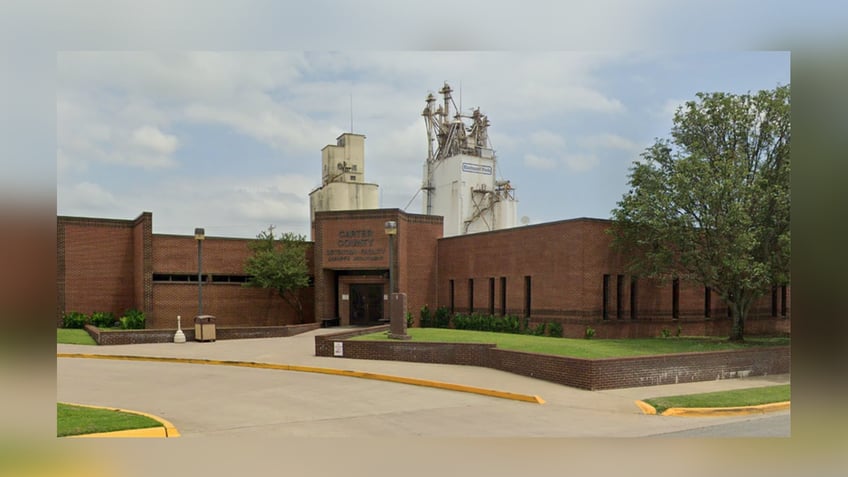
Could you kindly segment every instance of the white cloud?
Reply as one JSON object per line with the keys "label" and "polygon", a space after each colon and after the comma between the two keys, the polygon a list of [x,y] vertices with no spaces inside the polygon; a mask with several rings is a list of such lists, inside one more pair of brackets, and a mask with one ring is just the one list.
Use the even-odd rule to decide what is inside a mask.
{"label": "white cloud", "polygon": [[564,149],[566,144],[565,139],[560,135],[546,130],[542,130],[531,133],[529,137],[530,143],[532,145],[547,150],[560,150]]}
{"label": "white cloud", "polygon": [[581,140],[581,144],[590,148],[595,148],[614,149],[631,152],[640,151],[644,148],[642,145],[616,134],[608,133],[604,133],[586,137]]}
{"label": "white cloud", "polygon": [[165,134],[155,126],[143,126],[134,130],[131,134],[130,142],[134,145],[142,149],[147,149],[154,153],[165,155],[173,153],[178,146],[179,142],[175,136],[171,135]]}
{"label": "white cloud", "polygon": [[406,207],[406,211],[412,213],[420,213],[424,193],[421,189],[422,183],[422,177],[407,174],[390,178],[380,183],[382,207],[389,208],[402,208]]}
{"label": "white cloud", "polygon": [[567,154],[562,158],[567,167],[576,172],[584,172],[593,168],[599,164],[599,158],[593,154]]}
{"label": "white cloud", "polygon": [[195,227],[206,227],[208,235],[234,236],[250,238],[273,224],[281,231],[289,231],[308,235],[309,209],[308,194],[311,190],[311,179],[305,176],[296,174],[285,175],[203,178],[192,181],[169,179],[157,184],[143,195],[127,197],[127,202],[136,210],[154,210],[154,232],[159,233],[187,234]]}
{"label": "white cloud", "polygon": [[[380,183],[384,207],[403,207],[420,187],[421,166],[426,155],[426,134],[421,114],[428,91],[437,94],[446,79],[454,89],[454,99],[464,113],[477,106],[491,119],[490,137],[499,157],[499,173],[527,188],[553,178],[530,175],[560,167],[575,172],[586,172],[611,159],[642,150],[629,123],[636,114],[625,113],[624,89],[600,77],[620,71],[617,66],[658,62],[641,60],[630,54],[514,51],[357,51],[340,53],[310,52],[220,52],[111,52],[59,53],[57,64],[57,106],[59,185],[99,181],[85,176],[103,163],[152,169],[154,174],[138,171],[140,194],[130,197],[114,188],[111,193],[128,202],[131,211],[158,209],[157,227],[163,224],[164,215],[181,214],[212,225],[243,224],[258,231],[272,223],[308,223],[308,192],[320,182],[320,149],[349,128],[352,96],[354,132],[366,135],[366,181]],[[234,140],[250,154],[274,164],[268,178],[230,168],[226,179],[217,179],[215,168],[193,167],[205,136],[211,129],[224,148]],[[175,165],[175,175],[186,169],[201,171],[195,185],[181,187],[174,178],[167,191],[161,183],[169,178],[160,169]],[[638,121],[656,121],[655,113],[668,122],[680,101],[668,100],[659,112],[630,99],[625,104],[646,111]],[[572,135],[568,126],[584,119],[580,128],[582,136]],[[272,176],[281,172],[302,172],[302,176]],[[265,167],[258,158],[250,166]],[[649,82],[651,73],[639,70]],[[173,227],[185,227],[175,218]]]}
{"label": "white cloud", "polygon": [[555,169],[557,165],[557,161],[546,157],[542,157],[532,154],[526,154],[523,160],[523,164],[527,167],[534,169],[543,170],[548,170]]}
{"label": "white cloud", "polygon": [[[495,112],[491,134],[495,147],[508,147],[510,123],[571,111],[617,112],[623,109],[620,102],[595,89],[592,79],[593,71],[619,55],[610,54],[503,52],[420,52],[303,53],[293,52],[220,53],[216,52],[71,52],[59,54],[57,68],[59,80],[59,145],[68,164],[100,161],[158,169],[176,164],[172,155],[179,146],[178,133],[163,133],[181,122],[222,125],[286,153],[311,154],[349,128],[351,95],[355,130],[366,134],[377,161],[389,153],[402,163],[418,161],[425,151],[424,128],[419,116],[427,91],[438,91],[446,78],[453,84],[455,101],[465,110],[482,104],[483,113]],[[542,130],[534,139],[547,147],[562,147],[562,139]]]}
{"label": "white cloud", "polygon": [[91,182],[81,182],[69,186],[59,187],[58,194],[62,196],[64,214],[79,215],[79,211],[91,211],[104,212],[122,208],[123,204],[119,202],[113,194],[99,185]]}
{"label": "white cloud", "polygon": [[192,104],[186,107],[183,112],[185,119],[197,123],[215,124],[227,126],[245,135],[284,152],[306,153],[315,151],[316,147],[320,150],[319,144],[326,144],[336,137],[339,131],[328,124],[315,121],[274,103],[268,97],[259,98],[229,105]]}
{"label": "white cloud", "polygon": [[408,122],[405,126],[393,128],[386,127],[378,130],[376,134],[366,137],[366,175],[370,176],[377,173],[401,174],[413,167],[422,165],[424,160],[427,156],[427,149],[426,130],[423,121]]}
{"label": "white cloud", "polygon": [[671,121],[678,108],[682,107],[686,102],[688,100],[674,99],[667,99],[662,105],[659,109],[654,112],[657,116],[667,120]]}

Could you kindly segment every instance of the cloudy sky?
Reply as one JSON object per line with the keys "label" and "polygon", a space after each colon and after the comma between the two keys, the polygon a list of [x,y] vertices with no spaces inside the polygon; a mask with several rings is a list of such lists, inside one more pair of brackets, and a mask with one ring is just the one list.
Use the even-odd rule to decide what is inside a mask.
{"label": "cloudy sky", "polygon": [[153,211],[155,233],[190,234],[195,227],[205,227],[209,235],[252,237],[272,223],[282,230],[308,233],[308,192],[320,185],[321,149],[351,127],[351,112],[354,132],[366,135],[366,180],[381,185],[381,206],[421,212],[421,166],[426,155],[426,131],[421,113],[426,95],[449,81],[464,111],[478,106],[491,119],[490,136],[498,157],[500,174],[517,188],[519,212],[533,223],[587,216],[606,219],[626,189],[628,167],[655,138],[667,136],[675,108],[701,91],[749,92],[790,83],[790,54],[786,52],[646,53],[538,52],[60,52],[57,56],[57,213],[64,215],[134,219],[141,211]]}

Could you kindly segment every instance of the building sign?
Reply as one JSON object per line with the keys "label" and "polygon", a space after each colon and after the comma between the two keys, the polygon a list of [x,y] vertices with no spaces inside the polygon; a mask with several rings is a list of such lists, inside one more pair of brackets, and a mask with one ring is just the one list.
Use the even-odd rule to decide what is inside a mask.
{"label": "building sign", "polygon": [[326,255],[326,263],[331,266],[365,266],[378,267],[385,262],[385,250],[383,241],[375,246],[376,239],[374,229],[345,229],[338,232],[330,241]]}
{"label": "building sign", "polygon": [[488,175],[492,175],[492,166],[474,164],[470,163],[462,162],[462,171],[464,172],[480,174]]}
{"label": "building sign", "polygon": [[343,342],[338,341],[333,343],[334,344],[334,348],[333,355],[336,356],[343,356]]}

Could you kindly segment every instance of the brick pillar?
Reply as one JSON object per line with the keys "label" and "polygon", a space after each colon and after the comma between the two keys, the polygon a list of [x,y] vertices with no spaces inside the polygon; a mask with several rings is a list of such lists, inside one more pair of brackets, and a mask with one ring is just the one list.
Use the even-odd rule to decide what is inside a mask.
{"label": "brick pillar", "polygon": [[57,327],[62,327],[62,316],[65,311],[66,293],[66,277],[65,254],[65,225],[63,219],[58,217],[57,222],[57,302],[56,317]]}
{"label": "brick pillar", "polygon": [[404,293],[391,293],[390,308],[390,331],[388,337],[391,339],[398,339],[407,340],[411,338],[406,332],[407,295]]}

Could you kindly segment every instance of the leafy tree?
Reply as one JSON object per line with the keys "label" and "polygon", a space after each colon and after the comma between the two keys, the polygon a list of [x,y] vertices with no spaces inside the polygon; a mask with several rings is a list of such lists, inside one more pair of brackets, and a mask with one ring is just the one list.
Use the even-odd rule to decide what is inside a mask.
{"label": "leafy tree", "polygon": [[251,277],[244,286],[267,288],[273,290],[295,310],[301,323],[303,322],[303,304],[298,290],[307,286],[309,282],[309,272],[306,257],[306,252],[308,245],[303,235],[288,233],[284,233],[277,237],[273,232],[274,227],[270,226],[268,230],[258,234],[256,239],[249,244],[252,254],[246,261],[243,271]]}
{"label": "leafy tree", "polygon": [[630,188],[613,212],[613,246],[630,258],[629,270],[636,275],[665,279],[676,277],[697,282],[709,287],[728,303],[732,319],[731,340],[743,341],[745,323],[750,306],[775,286],[789,283],[790,240],[790,89],[787,85],[753,94],[698,93],[696,101],[689,101],[675,112],[670,139],[658,139],[640,155],[644,160],[634,162],[629,175]]}

